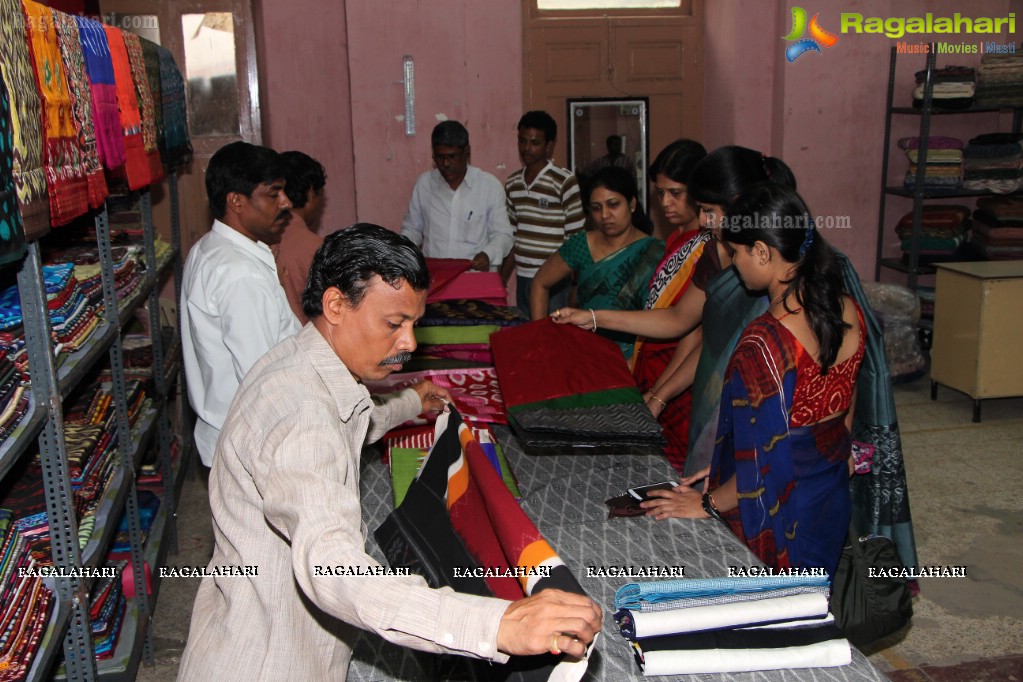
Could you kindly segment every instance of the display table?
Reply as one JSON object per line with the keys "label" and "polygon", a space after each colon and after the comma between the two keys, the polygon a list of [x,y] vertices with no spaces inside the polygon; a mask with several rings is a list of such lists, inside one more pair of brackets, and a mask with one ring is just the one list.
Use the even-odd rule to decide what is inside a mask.
{"label": "display table", "polygon": [[[524,496],[523,507],[588,593],[604,610],[603,631],[591,656],[585,680],[619,680],[644,679],[625,640],[620,637],[612,617],[615,589],[635,579],[618,577],[587,577],[587,567],[604,568],[627,566],[684,566],[685,577],[727,577],[729,566],[757,566],[762,565],[723,524],[716,521],[672,519],[658,522],[648,517],[608,519],[604,499],[626,492],[629,487],[676,478],[663,456],[615,456],[599,455],[525,456],[507,428],[497,427],[496,431]],[[358,631],[348,680],[361,681],[405,680],[418,682],[434,679],[432,660],[440,657],[397,647],[368,632]],[[771,671],[752,673],[695,675],[656,679],[765,681],[886,681],[885,677],[854,647],[852,665],[836,668]],[[382,563],[387,564],[371,534],[393,508],[391,486],[387,468],[369,448],[364,456],[361,475],[362,509],[368,531],[367,551]]]}
{"label": "display table", "polygon": [[937,266],[936,296],[931,373],[931,399],[936,399],[937,385],[944,385],[966,394],[973,399],[973,422],[981,421],[981,399],[1023,396],[1023,366],[1018,357],[1019,339],[1023,332],[1023,316],[1020,312],[1020,302],[1023,298],[1023,260],[953,263],[944,263]]}

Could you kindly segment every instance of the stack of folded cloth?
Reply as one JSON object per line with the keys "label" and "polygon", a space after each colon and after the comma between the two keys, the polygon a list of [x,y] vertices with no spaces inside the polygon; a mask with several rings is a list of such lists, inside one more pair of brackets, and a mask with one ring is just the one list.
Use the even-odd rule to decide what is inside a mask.
{"label": "stack of folded cloth", "polygon": [[128,562],[123,561],[108,561],[105,567],[114,567],[114,575],[98,579],[90,591],[90,623],[96,660],[106,660],[112,658],[114,653],[126,610],[126,600],[123,591],[121,576]]}
{"label": "stack of folded cloth", "polygon": [[984,54],[978,72],[976,98],[977,103],[987,106],[1023,107],[1023,54]]}
{"label": "stack of folded cloth", "polygon": [[986,258],[994,260],[1008,260],[1023,259],[1023,198],[1013,197],[984,197],[977,200],[977,209],[974,213],[974,219],[971,242]]}
{"label": "stack of folded cloth", "polygon": [[435,301],[427,304],[424,316],[416,323],[415,334],[418,344],[417,357],[461,361],[491,365],[493,361],[490,346],[490,335],[502,328],[523,324],[528,321],[517,308],[494,304],[483,300],[465,298]]}
{"label": "stack of folded cloth", "polygon": [[[161,503],[160,497],[152,491],[139,489],[137,495],[141,535],[143,547],[147,541]],[[126,509],[121,516],[116,535],[107,556],[108,561],[118,559],[130,559],[131,546],[128,516]]]}
{"label": "stack of folded cloth", "polygon": [[615,616],[621,635],[631,643],[644,676],[742,672],[783,669],[833,667],[850,664],[851,648],[829,613],[829,580],[826,576],[780,576],[745,578],[689,579],[626,584],[615,595]]}
{"label": "stack of folded cloth", "polygon": [[[934,192],[959,190],[961,183],[961,169],[963,157],[963,142],[955,137],[933,136],[928,138],[926,148],[927,152],[923,180],[923,186],[926,190]],[[907,137],[899,140],[898,146],[905,151],[910,163],[905,176],[904,187],[911,192],[915,188],[920,150],[920,137]]]}
{"label": "stack of folded cloth", "polygon": [[568,453],[579,447],[589,454],[663,453],[665,443],[661,428],[646,406],[617,344],[599,335],[584,331],[573,325],[559,325],[547,318],[516,327],[505,329],[491,337],[495,363],[511,424],[527,453]]}
{"label": "stack of folded cloth", "polygon": [[48,559],[40,563],[34,555],[33,546],[38,546],[41,532],[49,538],[45,512],[19,519],[13,509],[0,509],[0,661],[5,662],[0,672],[0,680],[26,680],[35,657],[43,640],[43,632],[49,620],[54,596],[41,577],[21,576],[18,569],[22,568],[30,571],[53,564]]}
{"label": "stack of folded cloth", "polygon": [[19,371],[5,349],[0,349],[0,443],[7,439],[20,423],[29,409],[31,390],[27,384],[25,376]]}
{"label": "stack of folded cloth", "polygon": [[[74,265],[74,273],[91,305],[102,311],[102,281],[99,254],[94,244],[79,244],[53,251],[47,258],[70,262]],[[114,246],[111,251],[117,301],[122,301],[131,295],[143,280],[145,272],[144,248],[136,243],[122,246]]]}
{"label": "stack of folded cloth", "polygon": [[62,353],[71,353],[80,349],[99,326],[100,320],[95,308],[90,306],[74,274],[74,266],[70,262],[43,266],[43,273],[47,291],[47,304],[52,329]]}
{"label": "stack of folded cloth", "polygon": [[[973,103],[976,89],[975,80],[975,70],[969,67],[961,66],[948,66],[933,71],[932,107],[947,109],[962,109],[970,107]],[[917,84],[913,91],[913,106],[920,109],[923,105],[926,71],[919,71],[914,75]]]}
{"label": "stack of folded cloth", "polygon": [[[923,207],[919,232],[915,245],[919,255],[918,263],[922,264],[960,260],[970,224],[970,210],[967,206],[955,205],[927,205]],[[908,262],[909,253],[914,247],[912,231],[912,221],[913,215],[911,211],[902,217],[894,229],[901,240],[904,261]]]}
{"label": "stack of folded cloth", "polygon": [[[43,266],[42,270],[50,321],[58,355],[58,365],[66,355],[79,349],[86,343],[99,326],[100,320],[94,307],[89,304],[74,274],[74,266],[70,263]],[[17,285],[13,285],[0,294],[0,348],[6,349],[10,357],[21,372],[28,372],[28,360],[21,314],[21,299]]]}
{"label": "stack of folded cloth", "polygon": [[988,191],[1000,194],[1005,194],[1017,191],[1023,187],[1023,134],[1015,133],[988,133],[973,138],[963,151],[963,188],[975,191]]}

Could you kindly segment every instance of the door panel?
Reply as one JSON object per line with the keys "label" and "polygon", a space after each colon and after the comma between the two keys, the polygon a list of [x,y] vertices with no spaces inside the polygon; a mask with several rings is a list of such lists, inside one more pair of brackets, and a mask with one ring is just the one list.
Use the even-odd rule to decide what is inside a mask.
{"label": "door panel", "polygon": [[[588,16],[586,12],[543,12],[536,9],[535,0],[523,2],[523,85],[525,109],[545,109],[555,118],[563,134],[557,145],[555,162],[567,167],[568,149],[566,111],[568,98],[611,98],[648,97],[650,106],[649,155],[651,159],[665,146],[681,136],[701,140],[703,136],[703,4],[700,0],[684,1],[679,9],[638,11],[614,10]],[[655,211],[655,222],[661,222]]]}

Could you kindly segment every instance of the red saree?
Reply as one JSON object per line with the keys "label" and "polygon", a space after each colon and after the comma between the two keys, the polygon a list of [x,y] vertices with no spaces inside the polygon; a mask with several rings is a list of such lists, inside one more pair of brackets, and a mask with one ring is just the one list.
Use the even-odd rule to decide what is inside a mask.
{"label": "red saree", "polygon": [[126,157],[124,170],[129,188],[133,190],[142,188],[151,183],[151,172],[147,155],[144,146],[142,131],[142,121],[123,32],[115,27],[103,25],[107,36],[112,64],[114,69],[118,107],[120,114]]}
{"label": "red saree", "polygon": [[[710,238],[709,233],[693,230],[683,233],[675,232],[669,237],[663,258],[651,279],[646,309],[658,309],[669,308],[677,303],[689,286],[698,260]],[[665,455],[674,468],[681,473],[688,453],[688,439],[690,408],[692,400],[691,392],[687,390],[670,401],[658,417],[668,444]],[[630,363],[633,375],[640,390],[646,393],[662,375],[674,354],[678,340],[662,341],[638,337]]]}
{"label": "red saree", "polygon": [[83,151],[79,145],[72,109],[72,102],[64,69],[52,10],[47,6],[28,0],[24,0],[23,5],[29,47],[42,106],[43,138],[43,162],[49,199],[51,225],[64,225],[89,210],[87,172]]}

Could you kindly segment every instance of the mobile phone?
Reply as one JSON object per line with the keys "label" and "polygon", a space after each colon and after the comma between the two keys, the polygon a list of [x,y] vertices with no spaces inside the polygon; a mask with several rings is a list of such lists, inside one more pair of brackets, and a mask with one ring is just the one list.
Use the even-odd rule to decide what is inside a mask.
{"label": "mobile phone", "polygon": [[649,499],[648,492],[655,490],[671,490],[679,484],[671,481],[664,481],[662,482],[635,487],[628,490],[629,495],[638,500],[645,500]]}

